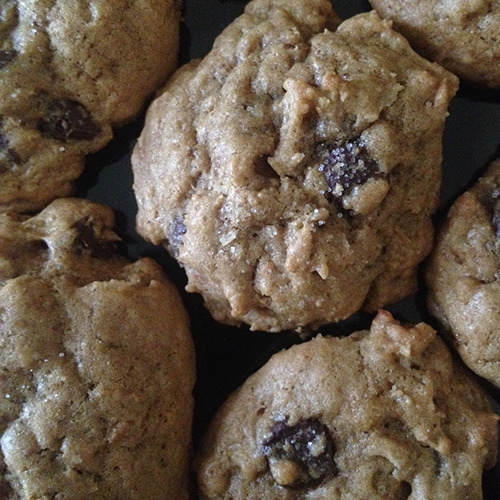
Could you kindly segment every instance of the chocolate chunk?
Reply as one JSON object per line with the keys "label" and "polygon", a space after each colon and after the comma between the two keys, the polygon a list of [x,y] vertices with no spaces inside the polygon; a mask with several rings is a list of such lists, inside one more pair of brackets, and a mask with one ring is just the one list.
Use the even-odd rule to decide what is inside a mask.
{"label": "chocolate chunk", "polygon": [[0,69],[1,69],[14,60],[17,56],[17,51],[13,50],[0,50]]}
{"label": "chocolate chunk", "polygon": [[377,162],[369,156],[363,141],[358,138],[351,141],[347,141],[343,144],[334,143],[330,145],[323,145],[318,149],[319,163],[319,170],[324,174],[327,184],[327,197],[340,198],[344,195],[348,195],[354,187],[365,183],[370,179],[383,177],[383,173],[380,172]]}
{"label": "chocolate chunk", "polygon": [[263,444],[262,450],[268,461],[270,469],[274,479],[279,485],[292,488],[311,487],[317,486],[326,478],[336,474],[336,467],[334,461],[334,446],[327,427],[318,420],[311,418],[290,426],[284,421],[277,422],[271,429],[271,436]]}
{"label": "chocolate chunk", "polygon": [[74,241],[73,248],[74,252],[78,255],[88,252],[93,257],[105,259],[113,256],[116,252],[116,244],[112,241],[105,241],[101,240],[97,237],[91,220],[89,216],[86,216],[75,223],[73,226],[77,231],[77,236]]}
{"label": "chocolate chunk", "polygon": [[100,128],[92,119],[90,114],[82,104],[68,99],[60,99],[52,103],[48,108],[44,116],[39,119],[38,128],[42,134],[49,136],[62,142],[66,142],[69,140],[91,140],[97,136],[100,132]]}
{"label": "chocolate chunk", "polygon": [[168,232],[168,240],[171,248],[175,255],[183,241],[183,237],[186,232],[186,228],[183,221],[182,217],[180,215],[176,215],[170,225]]}

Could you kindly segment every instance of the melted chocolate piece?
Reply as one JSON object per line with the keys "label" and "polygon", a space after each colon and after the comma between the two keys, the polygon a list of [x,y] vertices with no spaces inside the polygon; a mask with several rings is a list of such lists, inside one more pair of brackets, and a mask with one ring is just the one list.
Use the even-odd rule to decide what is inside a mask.
{"label": "melted chocolate piece", "polygon": [[38,128],[42,134],[49,136],[62,142],[66,142],[69,140],[91,140],[97,136],[100,132],[100,127],[93,121],[91,116],[84,106],[77,102],[67,99],[60,99],[52,103],[48,108],[45,115],[39,119]]}
{"label": "melted chocolate piece", "polygon": [[322,145],[319,150],[319,169],[324,175],[328,186],[327,193],[327,197],[340,198],[345,194],[348,195],[354,187],[365,183],[370,179],[383,177],[383,173],[380,172],[377,162],[369,156],[363,141],[358,138],[340,145],[336,143],[329,145]]}
{"label": "melted chocolate piece", "polygon": [[294,488],[309,487],[314,487],[318,485],[326,478],[336,473],[336,467],[334,461],[334,446],[327,427],[318,420],[313,418],[301,422],[289,427],[285,421],[278,421],[271,430],[271,436],[263,444],[262,450],[268,461],[274,480],[282,486]]}
{"label": "melted chocolate piece", "polygon": [[100,258],[104,259],[112,257],[116,252],[116,246],[114,242],[101,240],[96,236],[92,222],[89,216],[86,216],[75,223],[73,226],[77,231],[77,236],[73,244],[73,250],[77,255],[81,255],[85,252],[89,252],[92,257]]}
{"label": "melted chocolate piece", "polygon": [[18,52],[14,50],[0,50],[0,69],[4,68],[7,64],[11,63],[17,56]]}

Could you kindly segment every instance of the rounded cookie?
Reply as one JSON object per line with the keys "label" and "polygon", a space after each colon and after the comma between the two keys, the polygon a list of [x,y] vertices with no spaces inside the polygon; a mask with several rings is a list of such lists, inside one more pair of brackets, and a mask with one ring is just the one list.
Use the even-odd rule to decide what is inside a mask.
{"label": "rounded cookie", "polygon": [[239,17],[218,37],[210,54],[179,69],[149,108],[144,129],[133,152],[134,187],[138,205],[137,228],[141,235],[155,244],[164,243],[187,272],[189,292],[200,292],[216,320],[234,325],[245,321],[253,329],[273,331],[308,328],[345,318],[363,307],[373,311],[414,291],[416,265],[430,252],[433,230],[430,218],[438,203],[441,174],[441,136],[449,102],[457,89],[457,77],[415,54],[407,42],[373,11],[340,23],[327,0],[253,0]]}
{"label": "rounded cookie", "polygon": [[454,202],[438,234],[437,240],[426,270],[426,280],[428,287],[428,302],[430,311],[444,325],[463,360],[475,372],[500,388],[500,185],[500,160],[496,160],[489,167],[485,174],[467,191]]}
{"label": "rounded cookie", "polygon": [[122,125],[137,115],[149,97],[163,84],[176,65],[179,40],[180,0],[3,0],[0,5],[0,210],[32,211],[40,209],[56,197],[71,194],[73,182],[83,171],[85,155],[103,148],[112,138],[112,127]]}
{"label": "rounded cookie", "polygon": [[0,497],[4,499],[69,498],[73,500],[133,498],[188,498],[188,464],[191,443],[192,395],[195,373],[193,348],[187,315],[177,291],[154,261],[147,259],[130,262],[114,253],[117,236],[112,232],[113,212],[106,207],[75,199],[58,199],[34,217],[0,214]]}
{"label": "rounded cookie", "polygon": [[496,0],[369,0],[371,5],[384,17],[393,20],[395,28],[403,34],[417,51],[428,58],[439,63],[465,80],[483,87],[500,89],[500,3]]}
{"label": "rounded cookie", "polygon": [[249,499],[371,499],[422,498],[440,500],[481,498],[483,467],[492,467],[496,461],[497,416],[491,408],[487,397],[469,371],[452,360],[451,353],[428,324],[404,325],[396,321],[388,312],[380,311],[369,329],[343,338],[317,336],[311,340],[277,353],[224,402],[209,426],[195,460],[197,476],[202,499],[244,498]]}

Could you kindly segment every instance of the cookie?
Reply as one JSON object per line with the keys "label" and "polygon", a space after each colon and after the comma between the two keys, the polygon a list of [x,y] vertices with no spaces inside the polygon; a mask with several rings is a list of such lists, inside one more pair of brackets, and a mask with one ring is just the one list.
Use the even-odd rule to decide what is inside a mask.
{"label": "cookie", "polygon": [[17,0],[4,0],[0,5],[0,212],[12,209],[19,211],[38,211],[56,197],[72,194],[74,180],[81,174],[86,155],[103,148],[112,138],[112,127],[123,125],[137,115],[151,96],[163,83],[176,66],[179,41],[180,0],[97,0],[76,2],[69,0],[50,0],[21,2]]}
{"label": "cookie", "polygon": [[0,498],[7,499],[59,498],[83,499],[170,498],[188,499],[187,482],[193,405],[194,357],[188,319],[179,295],[154,261],[147,259],[130,262],[113,252],[117,237],[112,231],[113,213],[107,207],[76,199],[57,199],[36,217],[0,214]]}
{"label": "cookie", "polygon": [[254,330],[304,330],[348,317],[362,307],[371,311],[407,296],[415,289],[416,266],[430,251],[433,234],[431,217],[438,203],[441,174],[441,139],[448,103],[457,90],[457,78],[439,66],[423,59],[374,12],[362,14],[340,23],[327,0],[253,0],[246,9],[216,40],[210,54],[179,69],[149,108],[143,130],[132,156],[135,195],[138,203],[137,230],[149,242],[166,245],[186,271],[189,292],[199,292],[216,320],[230,324],[246,323]]}
{"label": "cookie", "polygon": [[439,63],[465,80],[475,85],[497,89],[500,88],[500,3],[494,0],[369,0],[371,5],[384,17],[393,20],[395,28],[407,38],[415,49],[429,59]]}
{"label": "cookie", "polygon": [[202,499],[242,498],[249,499],[387,499],[391,498],[480,499],[483,467],[491,467],[496,462],[497,416],[492,410],[487,397],[469,371],[453,359],[445,344],[428,324],[405,325],[398,322],[387,311],[380,311],[373,321],[369,330],[358,331],[347,337],[317,337],[276,354],[229,397],[216,414],[205,435],[195,461],[197,477]]}
{"label": "cookie", "polygon": [[483,176],[454,202],[439,232],[435,246],[426,269],[426,280],[428,287],[428,302],[430,311],[448,331],[455,346],[465,363],[476,373],[500,387],[500,171],[500,159],[491,164]]}

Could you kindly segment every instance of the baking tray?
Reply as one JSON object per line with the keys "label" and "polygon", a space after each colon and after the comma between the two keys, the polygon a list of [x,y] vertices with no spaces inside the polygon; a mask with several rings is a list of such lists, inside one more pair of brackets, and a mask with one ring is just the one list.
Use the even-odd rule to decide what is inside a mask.
{"label": "baking tray", "polygon": [[[123,239],[122,250],[133,259],[148,256],[155,258],[178,287],[190,314],[197,355],[197,384],[195,390],[194,442],[195,448],[214,413],[227,396],[275,352],[299,341],[297,335],[289,332],[273,333],[250,332],[246,327],[235,328],[216,323],[205,309],[200,295],[184,293],[186,279],[183,270],[162,249],[144,242],[135,231],[136,204],[132,188],[133,177],[130,162],[130,156],[143,124],[141,116],[132,123],[117,131],[113,140],[104,150],[88,157],[85,173],[77,182],[77,195],[111,206],[117,214],[117,231]],[[442,203],[436,215],[437,224],[444,217],[451,203],[478,178],[491,160],[500,156],[500,92],[479,90],[462,83],[459,92],[450,105],[444,136]],[[233,20],[242,13],[247,2],[240,0],[186,0],[181,31],[180,65],[194,58],[201,57],[211,49],[215,37]],[[425,321],[434,324],[426,310],[423,289],[421,288],[415,295],[393,306],[387,307],[398,319],[412,322]],[[356,329],[367,328],[371,319],[368,315],[358,314],[344,322],[321,329],[325,333],[347,334]],[[483,483],[485,500],[497,500],[500,496],[500,464],[485,473]],[[344,19],[371,9],[367,1],[339,0],[332,2],[338,14]],[[496,411],[500,412],[500,391],[488,387]]]}

